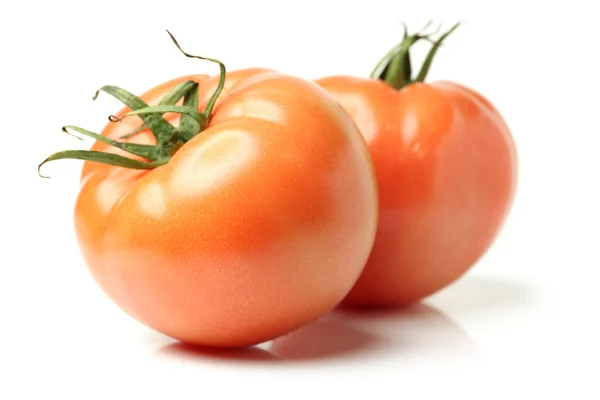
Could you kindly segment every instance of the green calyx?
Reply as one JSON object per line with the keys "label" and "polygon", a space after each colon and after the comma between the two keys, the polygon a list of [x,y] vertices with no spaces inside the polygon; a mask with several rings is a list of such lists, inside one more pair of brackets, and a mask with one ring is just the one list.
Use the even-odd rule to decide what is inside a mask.
{"label": "green calyx", "polygon": [[[431,20],[421,31],[415,34],[409,35],[407,26],[403,23],[404,32],[404,36],[402,41],[391,49],[381,61],[376,65],[370,77],[382,80],[397,90],[416,82],[424,82],[432,63],[433,59],[443,42],[453,31],[457,29],[460,23],[456,23],[447,31],[442,34],[436,41],[431,38],[439,31],[440,27],[433,32],[429,33],[424,32],[431,26]],[[432,46],[423,63],[420,70],[414,79],[412,75],[412,68],[410,56],[410,50],[413,45],[422,40],[428,41]]]}
{"label": "green calyx", "polygon": [[[62,128],[63,132],[82,140],[76,133],[89,137],[147,160],[143,161],[116,154],[97,151],[79,150],[68,150],[54,153],[38,165],[38,173],[41,177],[48,178],[40,173],[41,167],[49,161],[64,159],[74,159],[102,163],[115,166],[136,169],[152,169],[167,163],[179,148],[207,127],[214,105],[224,86],[226,71],[224,64],[214,59],[191,55],[182,50],[177,41],[171,33],[167,31],[177,48],[187,57],[210,61],[218,64],[220,68],[220,79],[216,89],[202,112],[198,111],[198,83],[193,81],[186,81],[179,84],[163,97],[159,105],[150,106],[138,97],[123,89],[115,86],[104,86],[97,91],[93,98],[95,100],[101,91],[110,94],[132,110],[120,118],[110,115],[109,120],[113,123],[119,123],[122,119],[135,115],[139,116],[144,122],[137,128],[119,139],[126,139],[148,128],[156,140],[156,145],[145,145],[114,140],[101,135],[76,126],[67,125]],[[163,118],[163,113],[177,113],[181,114],[179,125],[175,127]],[[182,105],[175,105],[182,99]]]}

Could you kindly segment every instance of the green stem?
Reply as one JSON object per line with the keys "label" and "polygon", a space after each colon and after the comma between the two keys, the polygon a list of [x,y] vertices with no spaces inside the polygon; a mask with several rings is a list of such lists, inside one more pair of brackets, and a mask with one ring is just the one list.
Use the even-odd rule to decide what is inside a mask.
{"label": "green stem", "polygon": [[[433,40],[431,36],[439,31],[441,25],[432,33],[423,33],[431,25],[431,21],[418,33],[409,35],[406,25],[403,23],[404,31],[404,36],[402,41],[395,46],[381,59],[372,72],[370,76],[376,79],[382,80],[395,89],[399,90],[415,82],[422,82],[424,81],[431,66],[434,56],[443,42],[461,23],[458,23],[454,25],[437,40]],[[431,43],[432,47],[422,65],[416,78],[412,78],[412,69],[410,51],[412,47],[416,43],[422,39]]]}
{"label": "green stem", "polygon": [[181,98],[185,96],[191,91],[195,88],[197,89],[198,83],[193,81],[184,81],[179,84],[163,97],[158,105],[175,105]]}
{"label": "green stem", "polygon": [[128,112],[121,118],[115,118],[112,122],[119,122],[123,119],[127,117],[136,115],[143,116],[149,114],[180,113],[183,114],[187,114],[199,123],[203,123],[206,118],[204,114],[194,109],[184,105],[180,106],[174,105],[158,105],[156,106],[149,106],[145,108],[132,111]]}
{"label": "green stem", "polygon": [[[74,131],[143,158],[150,161],[142,161],[111,153],[85,150],[68,150],[55,153],[38,165],[38,174],[43,177],[40,171],[42,166],[48,162],[63,159],[74,159],[101,163],[114,166],[136,169],[152,169],[167,163],[177,150],[208,126],[214,106],[224,87],[226,73],[226,69],[223,63],[215,59],[192,55],[183,51],[172,34],[167,31],[177,48],[187,57],[210,61],[218,64],[220,68],[219,82],[203,112],[198,111],[199,92],[197,82],[191,81],[182,82],[165,95],[158,106],[150,106],[138,97],[123,89],[115,86],[105,85],[97,91],[93,98],[96,99],[100,91],[104,91],[119,100],[132,110],[120,118],[110,115],[109,120],[114,123],[120,122],[125,117],[138,115],[144,123],[132,132],[125,135],[120,139],[128,138],[145,129],[149,129],[156,139],[157,145],[143,145],[134,143],[117,141],[79,127],[68,125],[62,128],[64,132],[81,139],[69,131]],[[177,129],[163,118],[162,114],[172,112],[181,114],[180,123]],[[183,105],[176,104],[183,96]]]}
{"label": "green stem", "polygon": [[[99,89],[95,94],[93,98],[95,100],[98,96],[100,91],[103,91],[111,95],[122,102],[134,111],[146,108],[149,106],[143,100],[129,92],[121,88],[114,86],[106,85]],[[148,114],[141,117],[143,121],[149,128],[156,138],[158,142],[160,142],[171,136],[175,128],[165,120],[158,114]],[[110,116],[109,120],[115,122]]]}
{"label": "green stem", "polygon": [[[179,130],[183,140],[188,141],[194,136],[194,132],[198,132],[206,128],[208,118],[206,114],[201,114],[203,118],[200,120],[195,119],[193,115],[183,113],[180,118],[179,126]],[[185,94],[183,102],[184,106],[194,110],[198,110],[198,85],[195,85],[189,92]]]}
{"label": "green stem", "polygon": [[[196,88],[196,97],[197,95],[197,88],[198,84],[193,81],[184,81],[178,85],[174,88],[162,98],[159,104],[162,105],[174,105],[180,100],[182,96],[186,96],[194,88]],[[142,123],[134,130],[120,137],[120,139],[125,139],[133,136],[138,133],[147,128],[146,124]]]}
{"label": "green stem", "polygon": [[393,56],[385,69],[385,75],[380,78],[394,88],[399,89],[410,83],[412,71],[409,50],[412,45],[421,38],[417,36],[410,36],[402,42],[398,52]]}

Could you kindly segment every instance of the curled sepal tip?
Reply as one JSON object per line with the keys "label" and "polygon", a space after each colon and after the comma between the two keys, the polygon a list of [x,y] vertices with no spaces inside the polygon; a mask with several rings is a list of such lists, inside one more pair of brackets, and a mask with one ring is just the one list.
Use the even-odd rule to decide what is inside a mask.
{"label": "curled sepal tip", "polygon": [[190,54],[184,51],[181,47],[178,42],[168,29],[167,32],[174,43],[181,53],[185,55],[186,57],[210,61],[219,65],[220,71],[220,76],[218,85],[215,91],[209,100],[204,110],[204,115],[210,118],[214,105],[224,87],[225,80],[226,74],[226,69],[224,64],[220,61],[216,59],[199,56]]}

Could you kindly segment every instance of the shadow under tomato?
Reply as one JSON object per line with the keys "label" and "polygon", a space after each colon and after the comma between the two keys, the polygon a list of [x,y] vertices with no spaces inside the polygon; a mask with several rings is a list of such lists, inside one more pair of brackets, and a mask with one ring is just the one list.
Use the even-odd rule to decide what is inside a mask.
{"label": "shadow under tomato", "polygon": [[313,323],[305,326],[289,334],[276,339],[269,344],[268,349],[279,357],[288,361],[315,360],[320,360],[354,356],[366,353],[380,345],[381,341],[378,336],[360,329],[330,314]]}
{"label": "shadow under tomato", "polygon": [[427,362],[446,359],[461,360],[479,360],[481,356],[480,349],[467,333],[449,317],[431,305],[420,303],[409,307],[399,308],[338,308],[317,323],[306,326],[284,337],[274,340],[269,348],[274,354],[287,361],[317,361],[347,358],[374,359],[393,358],[395,363],[413,363],[415,359],[423,359]]}
{"label": "shadow under tomato", "polygon": [[210,360],[222,362],[234,362],[238,363],[251,362],[265,363],[281,361],[312,360],[347,356],[364,351],[378,342],[375,336],[351,327],[341,321],[327,315],[317,321],[276,339],[256,346],[242,348],[224,349],[197,346],[180,342],[175,342],[159,348],[158,354],[179,359],[194,360]]}
{"label": "shadow under tomato", "polygon": [[346,307],[335,310],[335,316],[360,329],[368,330],[372,334],[378,336],[383,343],[382,347],[385,353],[396,356],[410,354],[415,355],[431,355],[435,358],[440,358],[448,356],[462,358],[479,358],[481,354],[480,350],[469,334],[448,316],[433,306],[425,303],[418,303],[413,305],[399,308],[352,308]]}
{"label": "shadow under tomato", "polygon": [[215,360],[237,362],[257,362],[261,363],[282,361],[281,359],[268,351],[255,346],[242,348],[224,349],[205,347],[198,346],[180,342],[175,342],[163,347],[158,350],[158,354],[180,359],[195,360]]}

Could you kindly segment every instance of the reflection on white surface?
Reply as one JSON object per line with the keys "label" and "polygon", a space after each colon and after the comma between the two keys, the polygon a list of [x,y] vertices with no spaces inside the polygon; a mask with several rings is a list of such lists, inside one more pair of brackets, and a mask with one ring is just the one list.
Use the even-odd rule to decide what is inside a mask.
{"label": "reflection on white surface", "polygon": [[[460,363],[479,363],[483,357],[478,346],[467,331],[453,320],[474,318],[479,321],[478,312],[484,313],[487,318],[506,311],[525,307],[532,299],[532,291],[525,286],[513,281],[498,278],[466,277],[451,287],[428,300],[431,304],[422,303],[400,309],[337,309],[315,322],[279,338],[252,348],[228,350],[206,349],[175,342],[162,347],[157,351],[161,355],[186,360],[219,360],[223,362],[260,362],[285,361],[289,363],[308,362],[313,363],[368,360],[386,363],[391,362],[396,365],[403,364],[447,362]],[[452,315],[442,312],[441,308],[448,310]]]}
{"label": "reflection on white surface", "polygon": [[449,318],[433,307],[423,304],[419,304],[412,307],[399,310],[337,310],[315,322],[277,339],[252,348],[220,350],[197,347],[177,342],[161,347],[158,352],[161,355],[186,360],[210,360],[218,359],[222,361],[241,362],[253,361],[258,362],[286,361],[291,362],[317,362],[367,358],[378,358],[382,359],[404,357],[406,361],[414,362],[415,357],[426,358],[444,359],[448,357],[470,358],[478,356],[478,349],[467,333]]}
{"label": "reflection on white surface", "polygon": [[526,307],[532,304],[537,293],[531,286],[516,280],[499,277],[467,276],[430,298],[430,301],[455,315],[472,314],[480,312],[506,311]]}
{"label": "reflection on white surface", "polygon": [[313,361],[343,359],[377,359],[381,361],[393,359],[397,362],[414,362],[417,357],[427,359],[433,358],[440,361],[449,357],[468,358],[477,358],[479,350],[468,334],[449,318],[438,310],[426,304],[418,304],[408,308],[379,310],[369,309],[336,310],[316,323],[304,327],[284,337],[274,340],[268,348],[280,358],[291,361]]}
{"label": "reflection on white surface", "polygon": [[379,338],[380,346],[377,357],[382,358],[396,358],[399,362],[406,361],[414,362],[415,357],[423,358],[428,360],[432,357],[437,360],[449,358],[470,359],[479,357],[479,349],[468,333],[449,317],[438,309],[426,304],[417,304],[415,306],[399,309],[371,310],[341,310],[336,312],[350,324],[368,331]]}

